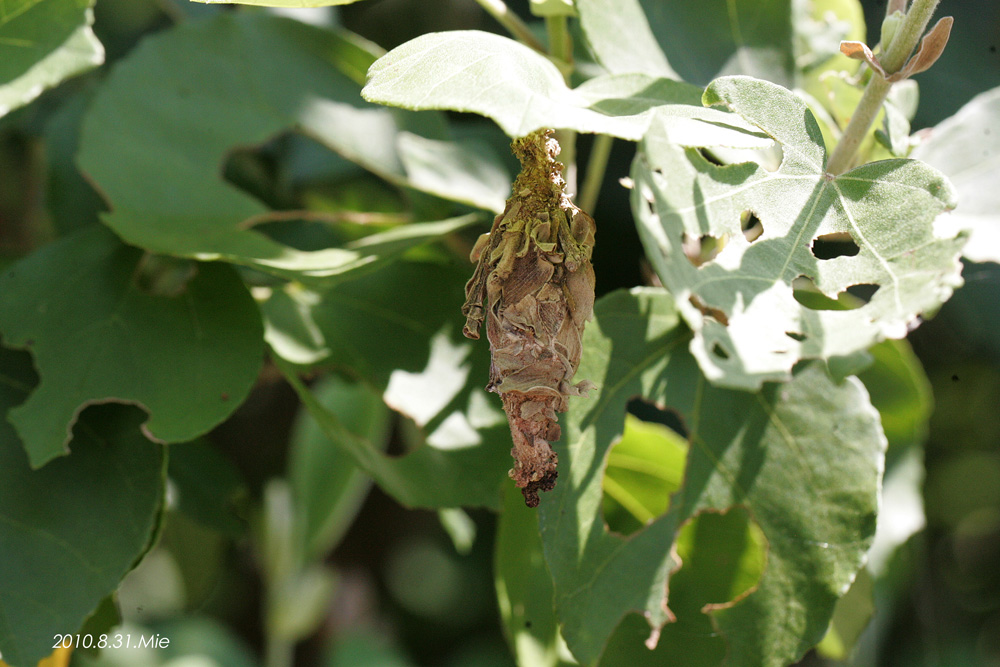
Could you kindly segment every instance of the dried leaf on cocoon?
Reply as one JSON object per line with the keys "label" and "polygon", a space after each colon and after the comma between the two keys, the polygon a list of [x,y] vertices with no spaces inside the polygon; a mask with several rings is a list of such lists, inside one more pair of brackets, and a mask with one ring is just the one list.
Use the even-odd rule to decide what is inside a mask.
{"label": "dried leaf on cocoon", "polygon": [[492,356],[488,389],[500,394],[511,429],[515,464],[509,474],[521,490],[529,507],[538,506],[538,493],[555,488],[557,457],[548,444],[561,437],[556,413],[566,411],[568,396],[583,395],[593,385],[586,380],[571,384],[582,354],[582,335],[586,321],[591,318],[594,299],[595,276],[590,260],[594,244],[595,224],[592,218],[574,205],[566,193],[561,163],[555,161],[560,149],[550,130],[541,130],[513,141],[512,150],[523,165],[503,214],[496,216],[491,231],[481,237],[471,253],[477,268],[466,287],[467,299],[462,311],[467,318],[464,334],[477,339],[484,319]]}

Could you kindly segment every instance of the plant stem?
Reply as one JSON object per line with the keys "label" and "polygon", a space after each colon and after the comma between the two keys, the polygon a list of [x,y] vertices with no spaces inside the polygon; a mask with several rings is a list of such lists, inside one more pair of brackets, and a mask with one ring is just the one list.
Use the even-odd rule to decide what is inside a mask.
{"label": "plant stem", "polygon": [[275,637],[273,633],[268,633],[266,644],[265,667],[292,667],[294,652],[294,645],[290,642],[281,638]]}
{"label": "plant stem", "polygon": [[578,200],[578,204],[582,210],[592,214],[596,206],[613,144],[613,137],[606,135],[596,135],[587,164],[586,176]]}
{"label": "plant stem", "polygon": [[513,12],[507,7],[503,0],[476,0],[479,4],[515,38],[536,51],[545,54],[546,50],[544,45],[537,39],[526,24]]}
{"label": "plant stem", "polygon": [[[858,105],[854,112],[842,137],[830,157],[826,169],[827,173],[835,176],[846,171],[851,167],[857,151],[880,110],[891,86],[878,72],[872,72],[872,76]],[[890,75],[901,69],[918,43],[928,24],[940,0],[914,0],[901,26],[880,60],[883,69]]]}
{"label": "plant stem", "polygon": [[573,57],[573,47],[568,28],[568,18],[564,15],[550,16],[545,19],[549,43],[549,55],[563,62],[567,68],[564,72],[564,76],[567,80],[572,69]]}

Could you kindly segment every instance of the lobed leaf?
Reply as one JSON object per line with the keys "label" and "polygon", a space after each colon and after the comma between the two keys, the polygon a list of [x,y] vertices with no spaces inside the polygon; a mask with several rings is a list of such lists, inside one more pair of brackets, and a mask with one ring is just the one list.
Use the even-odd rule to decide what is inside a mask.
{"label": "lobed leaf", "polygon": [[[938,214],[955,207],[953,191],[944,175],[919,161],[898,159],[869,163],[834,178],[825,173],[825,152],[819,128],[802,101],[780,86],[745,77],[717,79],[705,92],[706,104],[725,104],[775,139],[783,152],[782,165],[772,172],[754,163],[716,166],[696,151],[679,149],[654,125],[633,165],[633,209],[646,251],[664,285],[676,297],[679,310],[695,334],[690,347],[709,380],[726,386],[754,389],[767,380],[787,380],[796,361],[811,358],[834,359],[852,355],[885,338],[902,338],[921,313],[935,310],[961,284],[959,254],[965,239],[954,234],[937,236],[932,223]],[[876,290],[868,302],[845,303],[847,288],[858,286]],[[742,226],[755,218],[763,228],[753,233]]]}
{"label": "lobed leaf", "polygon": [[970,229],[969,240],[963,252],[965,257],[976,262],[990,261],[1000,263],[1000,190],[995,185],[1000,177],[1000,132],[997,128],[1000,120],[1000,88],[995,88],[973,98],[954,115],[936,126],[931,132],[914,150],[912,156],[924,161],[945,173],[955,186],[959,203],[955,212],[939,221],[951,227]]}
{"label": "lobed leaf", "polygon": [[[757,586],[735,601],[712,599],[703,610],[728,646],[728,665],[785,665],[797,659],[824,635],[835,604],[862,563],[874,532],[885,439],[863,386],[855,378],[836,385],[818,364],[805,366],[786,385],[769,384],[757,395],[714,387],[699,371],[696,362],[685,350],[689,336],[669,295],[658,289],[637,289],[605,296],[595,307],[595,320],[588,326],[580,375],[594,379],[599,388],[589,399],[573,398],[564,422],[564,437],[558,448],[561,470],[559,485],[540,503],[539,516],[546,559],[555,584],[556,608],[567,644],[582,664],[594,664],[622,617],[631,610],[644,614],[652,627],[654,644],[660,627],[672,619],[672,582],[689,568],[699,569],[697,549],[688,564],[678,563],[672,555],[682,525],[694,516],[743,507],[767,542],[766,564]],[[628,538],[607,531],[602,515],[602,478],[608,449],[623,433],[626,404],[636,395],[679,413],[688,432],[689,450],[683,486],[673,497],[668,511]],[[669,626],[660,641],[670,639]]]}
{"label": "lobed leaf", "polygon": [[[144,41],[111,75],[96,96],[84,123],[78,162],[108,201],[112,210],[101,219],[127,242],[157,253],[206,260],[225,260],[291,279],[326,283],[353,271],[369,269],[415,245],[438,238],[474,221],[469,217],[412,225],[341,247],[306,252],[278,242],[254,229],[266,217],[267,207],[221,179],[221,166],[233,148],[261,143],[292,127],[396,185],[420,187],[424,179],[412,179],[398,152],[397,142],[413,139],[409,132],[438,141],[446,139],[444,118],[431,114],[410,114],[373,107],[358,99],[358,86],[352,79],[365,56],[352,36],[329,32],[296,21],[258,14],[225,14],[203,22],[191,22]],[[483,200],[442,187],[437,178],[433,193],[480,205]],[[450,162],[448,173],[464,170],[467,164]],[[485,205],[493,205],[500,194],[492,193]]]}
{"label": "lobed leaf", "polygon": [[35,468],[66,452],[72,426],[83,407],[97,403],[116,402],[139,405],[150,414],[143,430],[151,437],[164,442],[184,442],[203,434],[228,417],[247,396],[261,366],[263,332],[258,311],[245,286],[232,269],[224,265],[202,264],[177,297],[149,294],[135,282],[143,257],[139,250],[123,245],[102,226],[92,226],[59,240],[15,264],[0,276],[0,330],[8,346],[30,350],[42,381],[25,403],[11,410],[9,416]]}
{"label": "lobed leaf", "polygon": [[104,63],[104,49],[92,31],[94,0],[49,0],[43,1],[15,0],[5,3],[0,16],[0,117],[12,110],[29,103],[44,91],[71,77]]}
{"label": "lobed leaf", "polygon": [[732,114],[698,107],[698,90],[693,86],[641,73],[601,76],[571,90],[554,64],[530,48],[505,37],[478,31],[452,31],[422,35],[389,52],[372,65],[362,96],[369,101],[411,109],[444,109],[477,113],[493,119],[510,137],[521,137],[543,128],[565,128],[587,133],[601,133],[635,141],[645,133],[653,117],[662,117],[672,139],[683,145],[720,145],[751,148],[771,145],[765,137]]}
{"label": "lobed leaf", "polygon": [[75,428],[71,455],[51,463],[40,470],[33,470],[13,429],[1,417],[23,400],[36,380],[28,354],[0,347],[0,551],[3,555],[3,566],[0,570],[0,650],[6,663],[13,665],[34,665],[52,652],[53,638],[58,634],[78,632],[87,617],[116,586],[147,548],[159,522],[164,482],[164,449],[149,442],[139,431],[140,417],[135,410],[107,406],[88,412]]}

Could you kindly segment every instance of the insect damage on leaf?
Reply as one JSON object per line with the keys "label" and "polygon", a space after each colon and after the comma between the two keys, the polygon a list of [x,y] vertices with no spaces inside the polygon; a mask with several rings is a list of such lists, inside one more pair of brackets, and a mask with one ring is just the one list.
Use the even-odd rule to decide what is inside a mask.
{"label": "insect damage on leaf", "polygon": [[583,329],[593,309],[595,277],[591,262],[595,230],[594,219],[573,204],[565,192],[565,181],[561,178],[562,165],[555,159],[561,149],[550,131],[538,131],[512,142],[512,150],[523,165],[503,214],[496,216],[491,231],[478,239],[470,258],[478,264],[466,288],[467,298],[462,310],[467,319],[463,334],[476,340],[484,318],[492,356],[488,390],[499,393],[512,431],[514,464],[509,474],[521,490],[529,507],[538,506],[540,493],[555,487],[557,458],[549,444],[561,437],[556,413],[566,411],[568,395],[584,395],[593,384],[587,381],[571,384],[581,358]]}

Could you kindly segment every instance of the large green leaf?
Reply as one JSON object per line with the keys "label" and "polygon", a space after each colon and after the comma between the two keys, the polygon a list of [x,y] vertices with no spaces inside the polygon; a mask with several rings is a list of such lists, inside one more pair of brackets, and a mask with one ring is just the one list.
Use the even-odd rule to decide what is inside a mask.
{"label": "large green leaf", "polygon": [[913,157],[923,160],[945,173],[956,187],[959,206],[942,222],[972,230],[964,251],[965,257],[978,262],[990,261],[1000,263],[1000,188],[995,187],[1000,178],[1000,96],[1000,88],[994,88],[975,97],[954,115],[935,127],[913,152]]}
{"label": "large green leaf", "polygon": [[[80,165],[107,199],[112,211],[102,217],[125,241],[158,253],[208,260],[222,259],[286,277],[317,280],[367,267],[425,241],[442,236],[471,222],[469,218],[410,225],[341,247],[305,252],[276,241],[253,228],[266,217],[267,207],[222,180],[222,165],[234,147],[258,144],[293,127],[380,176],[400,185],[411,185],[411,178],[396,149],[399,140],[413,141],[403,130],[440,141],[447,137],[443,117],[391,111],[366,104],[358,96],[359,87],[353,80],[360,55],[352,36],[326,31],[296,21],[261,15],[226,15],[203,22],[191,22],[146,40],[117,67],[96,96],[85,119],[79,158]],[[447,163],[444,168],[467,172],[466,163]],[[498,195],[494,192],[484,204],[495,207]],[[437,186],[434,194],[449,195]]]}
{"label": "large green leaf", "polygon": [[792,83],[795,66],[794,59],[791,0],[703,0],[695,3],[685,0],[578,0],[577,6],[584,31],[598,61],[613,72],[643,72],[680,78],[701,85],[722,74],[745,74],[785,84]]}
{"label": "large green leaf", "polygon": [[[961,284],[959,254],[965,238],[934,233],[934,218],[955,205],[951,188],[945,176],[919,161],[898,159],[870,163],[833,178],[824,173],[826,157],[819,128],[804,104],[793,93],[771,83],[744,77],[715,80],[705,92],[706,104],[725,104],[773,137],[782,146],[783,160],[775,172],[751,162],[718,167],[696,151],[677,148],[654,124],[633,166],[633,209],[647,254],[695,335],[690,347],[709,380],[731,387],[756,388],[765,380],[785,380],[799,359],[845,357],[885,338],[902,338],[921,313],[936,309]],[[845,311],[829,301],[857,284],[876,289],[869,302]],[[758,236],[742,228],[756,218],[763,228]],[[798,294],[812,285],[819,291],[816,295]]]}
{"label": "large green leaf", "polygon": [[[13,429],[0,417],[0,552],[4,561],[0,573],[0,651],[5,662],[16,667],[31,667],[51,652],[55,634],[77,632],[88,616],[113,589],[147,547],[157,523],[164,484],[164,448],[151,443],[140,434],[141,413],[114,405],[89,410],[75,428],[71,455],[33,471]],[[0,347],[0,416],[24,399],[36,379],[29,354]]]}
{"label": "large green leaf", "polygon": [[0,278],[0,332],[9,346],[31,350],[42,381],[24,404],[12,410],[9,417],[23,442],[34,467],[67,452],[70,429],[80,411],[89,404],[112,402],[133,403],[150,412],[144,430],[153,438],[168,442],[182,442],[195,438],[224,420],[245,398],[261,368],[263,333],[259,313],[247,290],[231,268],[220,264],[201,264],[193,268],[195,275],[177,297],[149,294],[136,283],[144,260],[140,250],[125,246],[102,226],[92,226],[58,241],[13,265]]}
{"label": "large green leaf", "polygon": [[[509,462],[510,433],[497,399],[484,392],[489,370],[488,347],[461,337],[463,319],[460,312],[468,270],[464,267],[418,262],[401,261],[320,293],[289,286],[277,292],[262,306],[267,322],[267,338],[277,355],[295,363],[329,365],[368,383],[390,406],[413,421],[419,445],[404,457],[390,458],[365,434],[351,433],[341,419],[296,381],[292,382],[323,432],[386,491],[405,504],[426,507],[473,505],[497,507]],[[286,374],[293,375],[291,367],[285,367]]]}
{"label": "large green leaf", "polygon": [[[296,508],[296,537],[298,549],[306,562],[322,560],[348,529],[368,492],[370,481],[341,447],[335,445],[306,410],[297,419],[290,441],[288,476]],[[337,417],[347,430],[360,436],[378,450],[384,450],[391,432],[390,413],[379,395],[364,384],[351,383],[333,375],[311,389],[317,401]]]}
{"label": "large green leaf", "polygon": [[588,133],[601,133],[635,141],[644,134],[654,116],[661,117],[673,140],[684,145],[721,145],[739,147],[762,147],[771,144],[764,136],[734,115],[698,107],[698,89],[689,85],[640,73],[600,76],[570,90],[555,64],[528,47],[505,37],[478,31],[453,31],[427,34],[403,44],[378,60],[370,69],[368,82],[361,93],[367,100],[410,109],[445,109],[478,113],[493,119],[510,137],[519,137],[542,128],[566,128]]}
{"label": "large green leaf", "polygon": [[[539,512],[546,557],[555,585],[557,609],[566,642],[582,664],[593,664],[626,611],[641,611],[654,629],[670,621],[668,582],[677,564],[671,556],[680,528],[689,519],[707,511],[722,512],[734,507],[745,508],[767,542],[766,567],[755,589],[735,602],[709,598],[714,604],[704,609],[728,646],[728,665],[783,665],[795,660],[824,635],[835,603],[861,565],[874,532],[885,440],[864,388],[855,378],[836,385],[819,365],[804,366],[787,385],[770,384],[756,394],[717,388],[708,382],[685,349],[689,336],[670,297],[662,290],[638,289],[610,294],[599,301],[585,336],[580,375],[597,383],[599,389],[589,398],[573,398],[564,420],[564,437],[557,447],[562,472],[555,490],[541,501]],[[684,421],[690,445],[684,483],[665,514],[628,539],[607,530],[602,515],[602,476],[608,449],[622,433],[627,402],[635,395],[676,411]],[[696,553],[683,569],[705,567]]]}
{"label": "large green leaf", "polygon": [[102,64],[104,60],[104,49],[91,30],[93,19],[92,7],[94,0],[8,0],[0,10],[0,116],[31,101],[44,91],[65,79]]}

